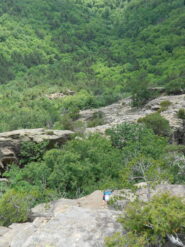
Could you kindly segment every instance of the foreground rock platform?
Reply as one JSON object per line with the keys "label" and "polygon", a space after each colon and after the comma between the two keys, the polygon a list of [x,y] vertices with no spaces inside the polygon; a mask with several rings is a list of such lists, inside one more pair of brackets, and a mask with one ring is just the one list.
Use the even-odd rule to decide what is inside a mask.
{"label": "foreground rock platform", "polygon": [[109,209],[102,199],[102,191],[96,191],[87,197],[74,200],[66,199],[61,199],[51,203],[38,205],[31,211],[35,218],[34,218],[33,222],[18,224],[13,224],[6,228],[0,229],[0,247],[103,247],[105,237],[110,236],[114,233],[121,230],[121,225],[117,222],[117,218],[120,213],[119,211],[111,210]]}
{"label": "foreground rock platform", "polygon": [[[135,194],[128,190],[113,191],[113,196],[120,196],[124,199],[118,199],[120,209],[111,209],[102,199],[102,191],[97,191],[85,197],[77,199],[64,199],[64,198],[45,204],[41,204],[32,209],[32,222],[22,223],[18,224],[14,223],[8,227],[0,227],[0,247],[105,247],[105,238],[112,235],[116,232],[124,232],[121,226],[117,221],[117,219],[124,211],[125,206],[136,197],[143,201],[147,201],[147,190],[144,184],[142,185]],[[184,199],[185,197],[185,185],[176,185],[163,184],[155,186],[157,187],[151,191],[151,197],[159,193],[169,193],[173,195],[178,196]],[[167,242],[163,247],[174,247],[171,243]]]}

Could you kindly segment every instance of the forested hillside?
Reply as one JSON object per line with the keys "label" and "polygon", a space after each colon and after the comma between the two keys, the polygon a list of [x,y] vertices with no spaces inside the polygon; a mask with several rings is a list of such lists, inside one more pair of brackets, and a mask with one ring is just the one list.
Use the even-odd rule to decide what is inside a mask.
{"label": "forested hillside", "polygon": [[[151,198],[151,190],[158,184],[185,184],[185,140],[184,127],[185,111],[184,107],[185,79],[185,0],[0,0],[0,132],[19,129],[40,128],[44,129],[14,131],[1,134],[0,147],[0,226],[8,226],[15,222],[25,222],[32,219],[31,208],[39,203],[51,201],[61,197],[68,198],[79,198],[97,190],[111,189],[115,190],[124,189],[136,191],[135,183],[146,182],[148,203],[135,201],[126,210],[120,221],[127,233],[122,236],[118,234],[106,240],[108,247],[146,247],[163,246],[170,237],[174,239],[185,235],[185,217],[183,200],[165,194],[160,197]],[[94,127],[102,125],[104,135],[85,131],[86,127]],[[80,117],[79,111],[87,108],[99,108],[85,111],[86,118]],[[162,93],[164,97],[160,97],[145,105],[149,101]],[[100,106],[105,106],[124,98],[113,105],[99,109]],[[83,235],[84,240],[91,242],[91,237]],[[69,129],[74,131],[58,131],[53,129]],[[108,202],[113,205],[119,197]],[[112,226],[108,219],[103,224]],[[179,96],[164,96],[164,95],[183,94]],[[60,225],[57,220],[51,226]],[[79,232],[73,236],[80,239]],[[106,115],[112,115],[107,122]],[[96,224],[97,231],[102,225]],[[52,237],[57,242],[54,233]],[[97,238],[96,234],[92,233]]]}
{"label": "forested hillside", "polygon": [[[0,131],[22,128],[48,127],[61,129],[66,127],[66,124],[76,118],[79,109],[102,106],[113,102],[131,93],[133,98],[133,104],[137,106],[145,103],[151,96],[149,88],[159,86],[164,87],[167,93],[180,93],[185,91],[185,72],[184,68],[185,52],[185,7],[184,0],[63,0],[1,0],[0,5],[0,109],[1,114],[0,125]],[[49,100],[45,95],[57,92],[64,92],[69,89],[74,90],[77,94],[61,99]]]}

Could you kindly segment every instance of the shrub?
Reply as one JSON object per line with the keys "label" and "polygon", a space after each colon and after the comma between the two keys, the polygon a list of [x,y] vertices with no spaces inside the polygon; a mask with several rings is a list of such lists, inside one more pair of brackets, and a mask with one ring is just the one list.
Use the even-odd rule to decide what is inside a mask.
{"label": "shrub", "polygon": [[171,105],[172,103],[168,100],[164,100],[166,101],[162,101],[160,104],[161,107],[167,107]]}
{"label": "shrub", "polygon": [[178,118],[183,119],[185,119],[185,109],[181,108],[181,110],[180,108],[177,114]]}
{"label": "shrub", "polygon": [[85,139],[77,140],[73,140],[67,143],[63,149],[64,150],[59,150],[55,149],[48,151],[44,158],[46,166],[50,167],[52,171],[47,179],[48,187],[55,190],[56,189],[61,193],[66,193],[66,196],[72,198],[77,197],[81,195],[88,194],[96,189],[100,189],[105,182],[113,181],[118,181],[121,160],[121,156],[119,151],[111,146],[111,142],[105,138],[98,135],[94,135]]}
{"label": "shrub", "polygon": [[49,142],[45,141],[38,143],[37,143],[30,141],[26,141],[28,142],[22,142],[20,146],[20,152],[19,157],[21,166],[22,165],[24,165],[30,162],[37,161],[41,161],[44,153],[45,153]]}
{"label": "shrub", "polygon": [[83,136],[83,135],[85,132],[86,127],[86,123],[82,121],[78,120],[74,122],[73,125],[73,131],[78,135]]}
{"label": "shrub", "polygon": [[[61,149],[52,149],[44,155],[43,161],[39,162],[31,162],[21,169],[15,165],[11,166],[10,170],[2,174],[9,179],[11,188],[14,188],[18,190],[24,190],[31,191],[37,188],[44,194],[46,190],[51,190],[58,193],[58,196],[63,196],[73,198],[81,196],[92,192],[96,189],[101,188],[106,184],[116,184],[115,187],[119,184],[119,173],[121,165],[121,156],[120,151],[112,146],[110,141],[105,138],[98,135],[94,135],[84,139],[77,139],[70,141]],[[42,198],[39,194],[39,198],[44,201],[46,199],[45,194]]]}
{"label": "shrub", "polygon": [[165,158],[165,162],[166,162],[168,168],[168,172],[171,174],[172,182],[176,184],[184,184],[185,182],[185,175],[184,177],[185,171],[185,156],[181,153],[168,153]]}
{"label": "shrub", "polygon": [[160,104],[160,109],[158,111],[159,113],[167,110],[168,108],[172,103],[170,101],[166,100],[164,102],[163,100]]}
{"label": "shrub", "polygon": [[143,123],[147,126],[146,127],[151,129],[155,132],[154,133],[160,136],[169,137],[170,135],[170,128],[169,121],[167,120],[158,113],[152,113],[142,118],[138,119],[138,123]]}
{"label": "shrub", "polygon": [[185,154],[185,145],[181,145],[179,144],[177,145],[173,144],[169,144],[171,145],[167,145],[165,149],[166,152],[170,153],[174,152],[172,153],[181,153]]}
{"label": "shrub", "polygon": [[166,85],[166,89],[167,93],[174,94],[174,95],[179,94],[181,94],[185,92],[185,82],[183,78],[178,78],[176,79],[175,79],[171,81]]}
{"label": "shrub", "polygon": [[125,183],[125,185],[129,186],[129,187],[135,184],[136,183],[144,181],[147,185],[147,197],[150,198],[151,194],[151,187],[155,185],[161,183],[161,181],[167,181],[170,179],[170,175],[168,171],[168,166],[166,170],[166,166],[164,162],[160,160],[156,160],[143,156],[139,156],[135,158],[134,158],[128,163],[126,167],[123,168],[120,172],[120,176]]}
{"label": "shrub", "polygon": [[68,130],[73,130],[73,125],[74,121],[67,113],[65,116],[64,114],[60,122],[56,124],[55,124],[54,128]]}
{"label": "shrub", "polygon": [[151,129],[146,128],[146,126],[139,124],[132,123],[132,124],[128,123],[124,123],[119,125],[114,128],[107,130],[106,132],[111,138],[112,144],[117,148],[122,149],[125,155],[127,160],[131,157],[135,156],[142,155],[156,159],[157,158],[158,159],[167,143],[165,138],[155,135]]}
{"label": "shrub", "polygon": [[35,200],[34,195],[30,193],[20,192],[21,191],[17,192],[16,190],[8,190],[0,199],[0,225],[7,226],[14,222],[25,222],[28,218],[30,211],[31,206],[33,205],[33,201]]}
{"label": "shrub", "polygon": [[94,112],[92,117],[88,122],[88,127],[94,127],[99,125],[103,125],[105,123],[104,119],[104,115],[105,115],[103,112],[99,111],[95,112]]}
{"label": "shrub", "polygon": [[185,216],[185,205],[181,198],[176,197],[168,194],[164,194],[157,196],[153,197],[151,201],[147,202],[135,201],[129,204],[126,209],[124,215],[118,220],[122,223],[123,227],[127,232],[124,236],[117,234],[110,238],[106,240],[108,247],[125,247],[130,246],[135,247],[148,246],[146,247],[162,246],[166,241],[167,236],[170,235],[178,236],[178,234],[185,234],[184,228]]}

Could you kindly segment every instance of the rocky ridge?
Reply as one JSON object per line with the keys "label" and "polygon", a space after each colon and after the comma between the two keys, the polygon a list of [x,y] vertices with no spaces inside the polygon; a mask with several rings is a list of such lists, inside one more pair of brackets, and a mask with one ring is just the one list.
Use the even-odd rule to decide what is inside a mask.
{"label": "rocky ridge", "polygon": [[178,118],[177,115],[178,110],[185,107],[185,94],[181,94],[183,95],[163,96],[159,97],[151,101],[142,108],[138,109],[131,107],[131,99],[127,98],[119,101],[118,102],[108,106],[95,109],[91,109],[85,110],[80,112],[80,120],[84,122],[88,122],[92,118],[94,113],[98,112],[102,112],[104,116],[104,120],[105,124],[91,128],[86,128],[86,133],[92,133],[97,132],[104,133],[106,129],[110,128],[122,123],[127,122],[137,122],[138,119],[147,115],[155,112],[161,108],[161,102],[168,101],[171,103],[166,110],[162,111],[161,114],[164,117],[169,121],[169,123],[173,130],[174,136],[174,141],[181,144],[185,144],[185,127],[183,124],[183,120]]}
{"label": "rocky ridge", "polygon": [[[177,118],[177,113],[180,108],[185,108],[185,94],[181,95],[169,96],[162,96],[151,101],[141,109],[136,109],[131,106],[131,99],[127,98],[119,101],[118,102],[108,106],[95,109],[91,109],[80,111],[80,120],[86,123],[92,118],[94,113],[99,112],[103,112],[104,120],[105,124],[101,125],[91,128],[86,128],[85,131],[86,134],[97,132],[104,133],[106,129],[110,128],[119,124],[126,122],[137,122],[138,119],[147,115],[155,112],[161,108],[160,103],[164,101],[168,101],[171,103],[168,108],[161,113],[162,116],[166,118],[169,122],[173,130],[173,141],[179,144],[185,144],[185,125],[182,119]],[[51,147],[57,144],[62,144],[66,142],[74,132],[67,130],[52,130],[40,128],[41,129],[25,129],[6,132],[0,134],[0,168],[4,169],[5,165],[9,163],[16,163],[20,148],[20,143],[26,141],[32,141],[38,143],[44,141],[48,141],[48,145]]]}

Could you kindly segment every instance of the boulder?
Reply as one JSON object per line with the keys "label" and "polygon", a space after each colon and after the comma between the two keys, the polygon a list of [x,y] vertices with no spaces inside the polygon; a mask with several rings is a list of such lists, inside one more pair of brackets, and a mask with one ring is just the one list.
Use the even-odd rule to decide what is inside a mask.
{"label": "boulder", "polygon": [[50,130],[41,128],[39,129],[25,129],[12,131],[1,133],[0,134],[0,168],[4,169],[5,168],[7,164],[13,163],[17,163],[18,161],[17,157],[20,151],[20,145],[22,142],[31,141],[38,143],[44,141],[48,141],[48,147],[52,147],[56,144],[60,145],[65,143],[70,138],[73,133],[72,131],[64,130]]}

